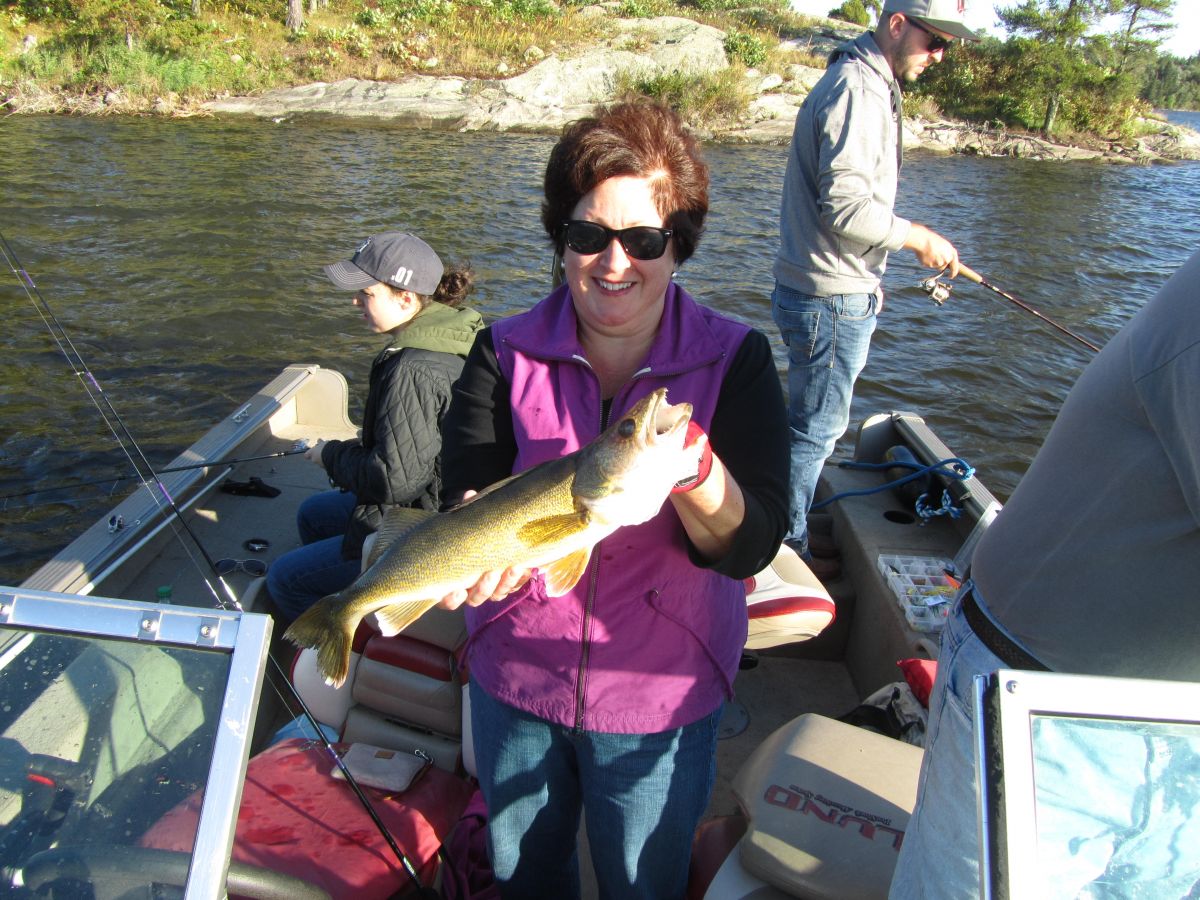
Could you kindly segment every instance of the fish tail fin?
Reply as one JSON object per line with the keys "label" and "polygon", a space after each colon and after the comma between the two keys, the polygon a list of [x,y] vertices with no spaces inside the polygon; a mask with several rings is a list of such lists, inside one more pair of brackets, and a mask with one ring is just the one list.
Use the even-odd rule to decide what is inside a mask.
{"label": "fish tail fin", "polygon": [[354,629],[345,615],[339,615],[345,605],[339,593],[324,597],[298,617],[285,632],[284,637],[298,646],[314,649],[317,653],[318,668],[327,682],[335,687],[341,687],[347,679]]}

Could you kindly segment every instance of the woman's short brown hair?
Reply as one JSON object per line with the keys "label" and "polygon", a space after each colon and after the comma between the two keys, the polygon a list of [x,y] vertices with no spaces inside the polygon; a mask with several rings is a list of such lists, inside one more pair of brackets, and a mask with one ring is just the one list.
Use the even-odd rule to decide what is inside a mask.
{"label": "woman's short brown hair", "polygon": [[666,227],[673,230],[676,263],[682,263],[692,255],[700,238],[708,208],[708,167],[700,155],[698,142],[685,128],[678,114],[668,107],[651,101],[638,101],[598,107],[593,116],[569,123],[551,152],[545,173],[542,224],[559,254],[563,251],[561,230],[581,198],[609,178],[621,176],[643,177],[652,180],[655,203]]}

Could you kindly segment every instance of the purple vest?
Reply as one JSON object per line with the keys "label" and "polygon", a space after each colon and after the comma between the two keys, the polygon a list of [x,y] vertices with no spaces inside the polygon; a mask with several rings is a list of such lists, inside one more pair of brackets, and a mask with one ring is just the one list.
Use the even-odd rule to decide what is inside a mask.
{"label": "purple vest", "polygon": [[[505,600],[467,609],[471,679],[500,701],[562,725],[600,732],[654,733],[687,725],[714,711],[731,692],[748,627],[743,583],[697,566],[689,559],[687,537],[669,500],[656,517],[641,525],[623,527],[595,547],[585,575],[570,593],[550,600],[539,577]],[[491,325],[499,365],[508,383],[517,448],[514,473],[573,451],[597,437],[603,426],[600,387],[577,339],[575,311],[565,285],[526,312]],[[667,386],[669,403],[692,402],[694,419],[708,431],[722,380],[749,328],[699,305],[675,283],[667,290],[662,321],[644,367],[614,396],[610,417],[615,418],[652,390]]]}

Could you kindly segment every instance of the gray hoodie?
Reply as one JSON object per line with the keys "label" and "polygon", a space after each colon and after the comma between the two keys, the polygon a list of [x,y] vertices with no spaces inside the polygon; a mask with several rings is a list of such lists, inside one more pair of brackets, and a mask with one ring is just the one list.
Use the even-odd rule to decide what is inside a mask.
{"label": "gray hoodie", "polygon": [[834,50],[826,72],[804,102],[797,116],[784,182],[781,213],[781,246],[773,271],[778,282],[795,290],[817,296],[878,291],[889,251],[901,250],[911,223],[893,213],[899,170],[899,129],[893,103],[894,75],[870,32]]}

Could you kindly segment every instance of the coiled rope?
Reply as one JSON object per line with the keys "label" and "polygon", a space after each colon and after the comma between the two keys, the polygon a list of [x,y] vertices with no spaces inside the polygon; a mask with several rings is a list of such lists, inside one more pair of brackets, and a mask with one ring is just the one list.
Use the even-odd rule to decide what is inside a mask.
{"label": "coiled rope", "polygon": [[[846,461],[836,463],[839,468],[866,470],[886,470],[896,468],[907,468],[915,470],[909,474],[870,489],[841,492],[812,505],[811,509],[816,510],[847,497],[868,495],[896,488],[931,473],[959,481],[965,481],[975,475],[975,469],[960,457],[951,457],[928,466],[901,460],[873,463]],[[928,493],[919,494],[915,502],[915,512],[925,521],[941,515],[957,518],[961,516],[963,510],[955,505],[948,489],[943,489],[940,505],[933,507],[928,502]]]}

